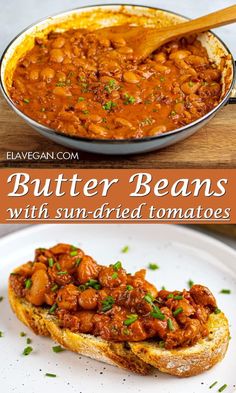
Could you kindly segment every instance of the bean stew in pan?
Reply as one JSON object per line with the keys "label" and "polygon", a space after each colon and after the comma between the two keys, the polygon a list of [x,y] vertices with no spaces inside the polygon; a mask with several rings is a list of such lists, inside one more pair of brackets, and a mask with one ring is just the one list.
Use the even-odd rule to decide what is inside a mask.
{"label": "bean stew in pan", "polygon": [[[220,68],[210,61],[206,50],[195,36],[186,37],[163,46],[140,64],[133,55],[133,50],[127,44],[121,33],[116,39],[110,39],[100,30],[77,29],[63,32],[52,32],[44,39],[36,38],[34,47],[18,62],[14,73],[10,96],[19,109],[31,118],[44,125],[66,134],[88,138],[105,139],[134,139],[153,136],[173,130],[199,119],[218,105],[222,91]],[[124,26],[125,32],[129,28],[128,24]]]}

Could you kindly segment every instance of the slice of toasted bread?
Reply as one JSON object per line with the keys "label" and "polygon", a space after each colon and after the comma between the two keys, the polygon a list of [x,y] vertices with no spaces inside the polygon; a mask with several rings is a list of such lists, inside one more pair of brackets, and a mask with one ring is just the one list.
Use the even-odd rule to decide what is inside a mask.
{"label": "slice of toasted bread", "polygon": [[51,336],[53,340],[72,351],[92,358],[103,362],[123,368],[139,374],[146,375],[151,372],[152,366],[162,372],[181,377],[186,377],[199,374],[210,368],[223,359],[227,349],[229,340],[229,329],[227,319],[223,313],[215,314],[210,315],[208,323],[209,334],[207,338],[201,339],[195,346],[169,350],[162,348],[155,341],[129,342],[129,349],[122,343],[113,343],[88,334],[74,333],[67,329],[63,329],[59,327],[57,319],[42,307],[36,307],[32,305],[24,299],[17,297],[9,285],[9,298],[12,309],[20,320],[37,334],[45,336]]}
{"label": "slice of toasted bread", "polygon": [[194,346],[170,350],[166,350],[153,341],[145,342],[129,343],[132,351],[141,359],[147,363],[158,369],[162,372],[181,377],[187,377],[199,374],[210,368],[223,359],[227,350],[229,339],[229,330],[227,318],[222,312],[218,314],[211,314],[208,321],[208,326],[209,334],[206,338],[202,339],[196,344]]}
{"label": "slice of toasted bread", "polygon": [[151,367],[145,362],[138,357],[128,348],[122,343],[114,343],[106,341],[100,338],[88,334],[74,333],[67,329],[63,329],[58,326],[57,320],[54,316],[49,314],[46,310],[40,307],[35,307],[23,298],[17,297],[11,287],[9,286],[8,290],[9,300],[12,308],[18,318],[27,326],[33,330],[36,334],[44,336],[51,336],[53,340],[54,340],[66,348],[72,351],[109,364],[117,366],[142,375],[146,375],[150,373]]}

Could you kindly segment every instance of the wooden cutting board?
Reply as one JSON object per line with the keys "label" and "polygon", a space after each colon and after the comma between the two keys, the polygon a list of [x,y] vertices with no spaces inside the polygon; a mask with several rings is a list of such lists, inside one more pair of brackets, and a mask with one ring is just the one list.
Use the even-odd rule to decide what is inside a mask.
{"label": "wooden cutting board", "polygon": [[225,106],[212,121],[206,126],[191,137],[173,146],[171,146],[160,151],[132,156],[121,156],[117,157],[98,155],[94,155],[83,152],[79,153],[80,161],[43,160],[37,161],[7,161],[7,152],[51,152],[68,151],[70,150],[54,143],[41,136],[23,122],[24,121],[11,110],[1,95],[0,97],[0,166],[3,167],[15,166],[20,167],[40,167],[50,168],[54,167],[107,168],[236,168],[236,108],[233,104]]}

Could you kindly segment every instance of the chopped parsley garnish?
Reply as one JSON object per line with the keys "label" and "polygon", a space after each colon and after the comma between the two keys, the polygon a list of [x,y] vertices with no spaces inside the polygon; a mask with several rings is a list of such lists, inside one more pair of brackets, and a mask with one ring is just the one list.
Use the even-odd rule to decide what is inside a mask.
{"label": "chopped parsley garnish", "polygon": [[219,308],[215,308],[214,313],[217,314],[221,313],[221,310]]}
{"label": "chopped parsley garnish", "polygon": [[127,253],[129,250],[129,246],[127,245],[125,246],[121,249],[122,254],[123,253]]}
{"label": "chopped parsley garnish", "polygon": [[231,294],[231,290],[229,289],[223,289],[219,292],[222,294]]}
{"label": "chopped parsley garnish", "polygon": [[126,288],[126,290],[130,291],[134,289],[133,286],[129,285],[127,285]]}
{"label": "chopped parsley garnish", "polygon": [[27,346],[24,350],[22,354],[25,356],[28,356],[33,350],[34,349],[30,346]]}
{"label": "chopped parsley garnish", "polygon": [[26,279],[25,283],[25,287],[26,289],[30,289],[32,285],[32,281],[29,277],[28,279]]}
{"label": "chopped parsley garnish", "polygon": [[116,272],[114,272],[111,277],[113,278],[111,279],[117,279],[118,277],[118,273]]}
{"label": "chopped parsley garnish", "polygon": [[119,261],[117,262],[113,265],[112,266],[114,270],[114,271],[118,271],[121,267],[122,269],[122,263]]}
{"label": "chopped parsley garnish", "polygon": [[139,125],[143,127],[144,126],[148,125],[152,125],[154,121],[151,117],[148,117],[146,118],[141,121],[140,121]]}
{"label": "chopped parsley garnish", "polygon": [[158,270],[159,268],[159,266],[157,264],[153,263],[149,263],[148,268],[151,270]]}
{"label": "chopped parsley garnish", "polygon": [[188,285],[190,289],[191,289],[194,284],[194,283],[191,279],[188,281]]}
{"label": "chopped parsley garnish", "polygon": [[138,315],[136,314],[131,314],[129,315],[128,315],[126,320],[124,321],[124,325],[127,326],[131,325],[133,323],[138,319]]}
{"label": "chopped parsley garnish", "polygon": [[31,103],[30,102],[30,100],[26,98],[22,100],[24,101],[23,102],[27,104]]}
{"label": "chopped parsley garnish", "polygon": [[54,262],[53,258],[49,258],[48,261],[49,267],[52,267],[54,263]]}
{"label": "chopped parsley garnish", "polygon": [[79,251],[75,250],[70,252],[70,256],[73,256],[71,257],[76,256],[77,256],[78,252]]}
{"label": "chopped parsley garnish", "polygon": [[110,111],[115,107],[116,107],[117,104],[112,101],[109,101],[107,102],[102,106],[104,110],[109,111]]}
{"label": "chopped parsley garnish", "polygon": [[170,331],[173,331],[174,329],[173,323],[171,319],[168,319],[167,322],[168,327]]}
{"label": "chopped parsley garnish", "polygon": [[134,104],[136,101],[134,97],[129,95],[127,92],[124,96],[125,99],[124,104],[126,105],[130,104]]}
{"label": "chopped parsley garnish", "polygon": [[110,79],[107,85],[106,84],[104,88],[109,94],[115,89],[117,89],[116,81],[114,79]]}
{"label": "chopped parsley garnish", "polygon": [[219,382],[217,381],[216,381],[210,385],[209,388],[210,389],[211,389]]}
{"label": "chopped parsley garnish", "polygon": [[174,316],[176,316],[181,313],[183,312],[183,308],[181,307],[177,308],[173,313]]}
{"label": "chopped parsley garnish", "polygon": [[49,314],[53,314],[57,308],[58,307],[56,303],[49,309]]}
{"label": "chopped parsley garnish", "polygon": [[85,100],[85,98],[83,97],[79,97],[78,100],[78,102],[81,102]]}
{"label": "chopped parsley garnish", "polygon": [[3,296],[0,296],[0,302],[2,302],[4,298]]}
{"label": "chopped parsley garnish", "polygon": [[220,393],[224,391],[227,387],[227,384],[225,384],[219,388],[218,392]]}
{"label": "chopped parsley garnish", "polygon": [[101,302],[102,304],[102,311],[104,312],[109,311],[112,307],[115,301],[113,297],[112,296],[108,296]]}
{"label": "chopped parsley garnish", "polygon": [[45,376],[49,377],[53,377],[54,378],[58,376],[55,374],[50,373],[46,373]]}
{"label": "chopped parsley garnish", "polygon": [[60,345],[56,346],[53,346],[52,348],[53,352],[58,353],[65,351],[64,347],[63,349]]}
{"label": "chopped parsley garnish", "polygon": [[102,287],[101,286],[100,284],[97,280],[91,279],[84,285],[87,287],[91,287],[98,290]]}

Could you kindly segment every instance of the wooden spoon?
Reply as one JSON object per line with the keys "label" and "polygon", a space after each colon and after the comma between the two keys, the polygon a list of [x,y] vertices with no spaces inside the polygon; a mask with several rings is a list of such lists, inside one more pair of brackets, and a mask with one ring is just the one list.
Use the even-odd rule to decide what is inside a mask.
{"label": "wooden spoon", "polygon": [[125,25],[121,26],[115,26],[108,28],[101,29],[102,32],[107,31],[107,35],[112,39],[119,37],[119,36],[125,39],[129,47],[133,48],[135,57],[141,60],[145,59],[148,56],[154,51],[164,44],[170,41],[190,34],[203,32],[210,29],[236,22],[236,5],[234,5],[226,8],[187,22],[182,23],[159,29],[158,28],[154,28],[135,26],[129,26]]}

